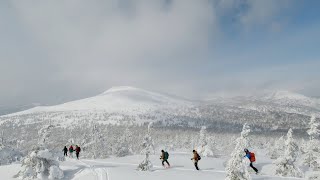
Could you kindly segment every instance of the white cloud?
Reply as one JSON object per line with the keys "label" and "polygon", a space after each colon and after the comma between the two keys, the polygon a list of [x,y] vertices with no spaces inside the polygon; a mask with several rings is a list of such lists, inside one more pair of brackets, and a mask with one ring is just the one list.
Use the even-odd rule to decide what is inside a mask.
{"label": "white cloud", "polygon": [[[45,102],[54,103],[96,94],[112,86],[123,85],[129,85],[191,97],[201,97],[204,93],[245,89],[254,87],[270,81],[270,78],[251,79],[241,73],[219,74],[214,71],[223,71],[223,67],[215,63],[221,60],[212,55],[215,51],[214,47],[224,40],[220,35],[225,33],[224,25],[224,17],[235,19],[234,23],[242,26],[235,31],[249,30],[256,26],[269,27],[276,32],[282,29],[282,22],[278,22],[277,15],[288,5],[286,0],[280,2],[275,0],[262,1],[256,0],[217,0],[213,1],[203,0],[157,0],[153,1],[145,0],[132,1],[128,0],[89,1],[82,0],[52,1],[36,0],[32,2],[15,0],[0,3],[0,26],[5,27],[0,29],[0,83],[7,85],[0,88],[0,102],[5,103],[26,102]],[[239,57],[231,49],[220,59],[233,57],[234,61],[242,62],[240,58],[255,58],[252,54]],[[217,69],[210,69],[209,66]]]}
{"label": "white cloud", "polygon": [[[164,88],[168,81],[180,79],[173,76],[175,72],[184,71],[173,68],[168,72],[165,71],[171,66],[184,65],[190,63],[196,63],[207,55],[209,41],[215,30],[215,14],[209,2],[205,0],[195,1],[191,0],[183,1],[149,1],[145,0],[133,1],[78,1],[73,0],[69,1],[36,1],[32,3],[25,1],[11,1],[10,10],[16,18],[18,28],[33,42],[29,45],[36,50],[31,56],[23,58],[30,63],[29,67],[31,71],[26,75],[32,78],[37,76],[32,72],[41,69],[48,70],[44,73],[38,74],[44,78],[35,78],[42,80],[44,84],[56,85],[75,94],[81,91],[97,92],[114,85],[130,85],[146,87],[151,86]],[[34,88],[43,93],[54,94],[54,90],[45,92],[41,85],[32,81],[24,89],[16,84],[17,94],[34,95]],[[16,67],[15,75],[21,73],[21,68]],[[15,82],[24,79],[12,78]],[[45,56],[39,57],[38,52]],[[171,77],[165,76],[171,73]]]}

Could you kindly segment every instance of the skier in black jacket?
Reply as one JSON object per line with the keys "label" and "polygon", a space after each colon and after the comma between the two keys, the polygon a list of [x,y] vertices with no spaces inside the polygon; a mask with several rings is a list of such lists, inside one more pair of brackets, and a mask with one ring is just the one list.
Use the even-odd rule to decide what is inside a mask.
{"label": "skier in black jacket", "polygon": [[67,156],[68,148],[65,146],[63,150],[64,152],[64,156]]}

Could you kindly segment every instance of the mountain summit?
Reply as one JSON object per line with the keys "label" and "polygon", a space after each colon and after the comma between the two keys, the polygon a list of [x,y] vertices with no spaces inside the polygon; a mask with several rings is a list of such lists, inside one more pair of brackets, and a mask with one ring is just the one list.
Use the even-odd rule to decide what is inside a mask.
{"label": "mountain summit", "polygon": [[8,116],[33,113],[46,112],[86,111],[104,111],[110,113],[122,112],[133,113],[144,112],[164,108],[168,109],[169,108],[175,109],[181,106],[191,105],[192,103],[183,99],[175,98],[169,96],[133,87],[125,86],[121,86],[117,87],[113,87],[99,95],[79,100],[69,102],[58,105],[52,106],[41,106],[37,107],[24,111],[15,113]]}

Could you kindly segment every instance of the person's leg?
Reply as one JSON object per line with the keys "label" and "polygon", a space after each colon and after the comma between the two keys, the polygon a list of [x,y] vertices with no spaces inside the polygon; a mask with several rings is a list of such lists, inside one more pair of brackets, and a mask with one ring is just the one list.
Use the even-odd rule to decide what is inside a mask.
{"label": "person's leg", "polygon": [[258,171],[253,165],[251,161],[250,166],[255,172],[259,172]]}
{"label": "person's leg", "polygon": [[194,164],[197,170],[199,170],[198,166],[198,162],[194,162]]}
{"label": "person's leg", "polygon": [[170,162],[169,164],[168,160],[165,160],[168,165],[169,166],[170,166]]}
{"label": "person's leg", "polygon": [[79,153],[76,153],[77,159],[79,159]]}
{"label": "person's leg", "polygon": [[162,160],[162,166],[164,166],[164,160]]}

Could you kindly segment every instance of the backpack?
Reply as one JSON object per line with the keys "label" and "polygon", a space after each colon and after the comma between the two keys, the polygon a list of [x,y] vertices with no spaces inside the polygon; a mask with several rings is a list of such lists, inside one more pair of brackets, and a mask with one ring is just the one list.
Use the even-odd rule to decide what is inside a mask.
{"label": "backpack", "polygon": [[169,158],[169,154],[170,153],[166,152],[164,154],[164,159],[168,159]]}
{"label": "backpack", "polygon": [[197,153],[198,159],[199,160],[201,160],[201,156]]}
{"label": "backpack", "polygon": [[255,162],[256,161],[255,154],[251,152],[250,153],[250,162]]}

